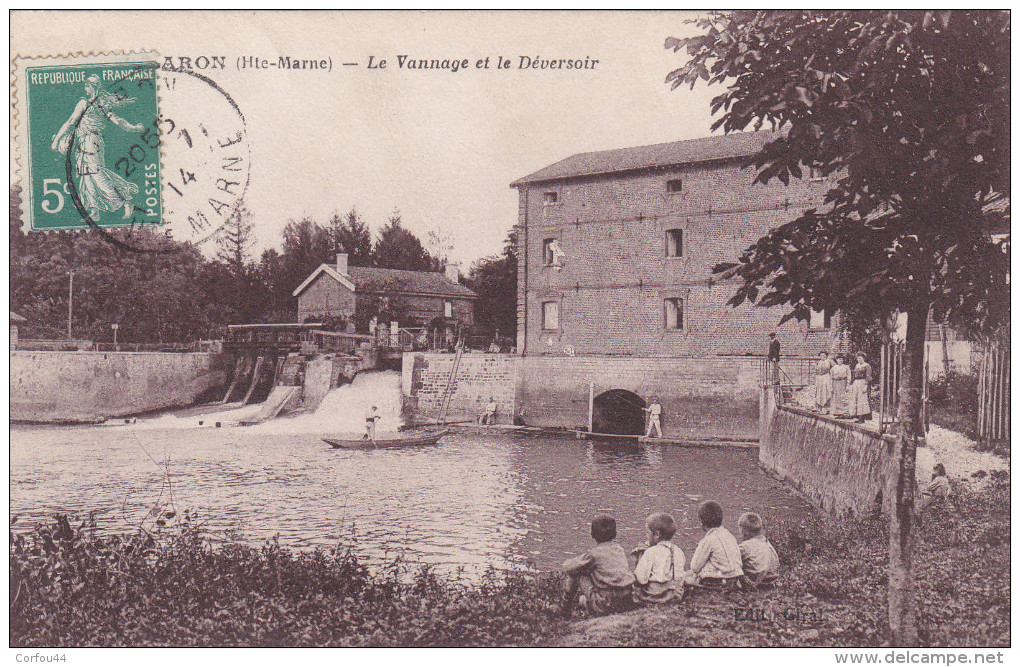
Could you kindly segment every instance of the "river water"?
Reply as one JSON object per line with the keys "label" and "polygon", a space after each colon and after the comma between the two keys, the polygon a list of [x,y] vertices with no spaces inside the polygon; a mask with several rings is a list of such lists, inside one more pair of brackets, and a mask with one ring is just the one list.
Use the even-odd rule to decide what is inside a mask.
{"label": "river water", "polygon": [[754,451],[579,441],[555,436],[452,433],[437,446],[418,449],[362,451],[331,450],[319,437],[327,433],[354,432],[364,423],[364,411],[376,403],[382,412],[381,432],[399,425],[399,374],[376,373],[359,376],[353,385],[334,390],[315,413],[248,427],[230,425],[258,410],[256,405],[204,415],[188,411],[116,426],[11,426],[10,509],[22,528],[62,512],[82,517],[91,511],[100,527],[115,529],[138,525],[152,508],[195,511],[211,532],[256,545],[276,535],[283,546],[307,548],[353,544],[370,562],[381,563],[399,555],[410,561],[430,563],[445,571],[531,566],[547,571],[590,546],[589,524],[592,514],[605,511],[617,517],[620,542],[628,549],[645,539],[644,518],[652,511],[671,511],[681,527],[675,539],[689,557],[701,535],[695,511],[700,500],[711,498],[723,503],[727,526],[735,533],[739,512],[753,510],[766,517],[807,515],[811,508],[758,469]]}

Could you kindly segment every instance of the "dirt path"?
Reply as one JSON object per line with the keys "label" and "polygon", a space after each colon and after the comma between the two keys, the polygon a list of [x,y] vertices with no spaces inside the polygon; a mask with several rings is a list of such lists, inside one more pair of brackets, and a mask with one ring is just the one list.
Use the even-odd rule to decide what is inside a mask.
{"label": "dirt path", "polygon": [[936,425],[931,425],[927,438],[927,446],[918,450],[917,465],[919,483],[927,484],[933,465],[940,462],[945,465],[950,480],[954,482],[963,482],[975,490],[980,490],[986,486],[992,472],[999,471],[1009,472],[1010,468],[1009,460],[991,453],[978,451],[975,443],[962,434],[948,430]]}

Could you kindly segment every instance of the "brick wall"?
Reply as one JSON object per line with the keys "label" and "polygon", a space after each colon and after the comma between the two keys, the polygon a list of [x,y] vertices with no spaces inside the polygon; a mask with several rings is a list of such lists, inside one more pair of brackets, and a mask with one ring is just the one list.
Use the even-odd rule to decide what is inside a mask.
{"label": "brick wall", "polygon": [[528,425],[586,428],[588,419],[589,383],[594,383],[594,396],[613,389],[622,389],[632,392],[645,401],[655,395],[663,407],[662,424],[664,437],[683,437],[756,438],[758,434],[758,360],[753,358],[700,357],[672,358],[589,356],[531,356],[521,359],[518,402],[524,420]]}
{"label": "brick wall", "polygon": [[[629,354],[639,356],[699,356],[715,354],[765,353],[767,333],[776,328],[785,310],[742,307],[734,310],[726,304],[739,283],[735,280],[712,283],[711,269],[716,263],[736,260],[744,249],[772,227],[794,219],[802,210],[819,204],[828,184],[805,179],[789,184],[751,185],[755,171],[730,162],[650,172],[619,174],[521,186],[519,200],[520,234],[518,308],[518,349],[527,354]],[[833,330],[811,331],[806,324],[794,321],[777,328],[785,354],[812,355],[833,344]],[[684,326],[682,332],[665,328],[664,299],[679,298],[684,301]],[[542,331],[542,303],[548,301],[559,302],[560,326],[556,331]],[[565,255],[561,267],[544,265],[543,241],[556,238]],[[670,228],[683,230],[683,255],[666,257],[666,231]],[[681,179],[681,192],[667,193],[666,182]],[[544,192],[556,191],[557,204],[546,205]]]}
{"label": "brick wall", "polygon": [[[520,357],[506,354],[483,354],[467,353],[462,356],[447,415],[449,421],[475,420],[492,397],[497,403],[496,423],[507,424],[512,423],[516,407],[517,374]],[[436,353],[405,353],[403,360],[402,390],[405,412],[421,420],[437,419],[440,415],[444,396],[447,389],[455,355]]]}
{"label": "brick wall", "polygon": [[353,319],[355,304],[354,294],[328,275],[323,273],[298,296],[298,321],[302,322],[311,317],[344,317],[349,323]]}

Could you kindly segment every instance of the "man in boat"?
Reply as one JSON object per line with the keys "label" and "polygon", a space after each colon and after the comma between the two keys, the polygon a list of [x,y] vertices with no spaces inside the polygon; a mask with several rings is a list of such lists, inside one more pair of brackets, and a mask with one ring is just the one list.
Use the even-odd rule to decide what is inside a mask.
{"label": "man in boat", "polygon": [[378,414],[378,408],[374,404],[366,414],[366,433],[364,438],[374,441],[376,440],[376,423],[382,416]]}

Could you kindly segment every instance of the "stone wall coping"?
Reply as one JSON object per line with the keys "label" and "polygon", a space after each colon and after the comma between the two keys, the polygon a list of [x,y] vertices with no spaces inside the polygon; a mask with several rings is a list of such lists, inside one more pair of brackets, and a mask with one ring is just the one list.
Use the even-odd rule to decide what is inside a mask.
{"label": "stone wall coping", "polygon": [[785,405],[777,405],[778,409],[806,417],[814,418],[832,425],[851,430],[857,431],[864,434],[890,443],[895,441],[895,437],[890,434],[883,434],[862,424],[850,421],[842,420],[801,408]]}
{"label": "stone wall coping", "polygon": [[169,355],[178,356],[201,355],[219,355],[220,353],[205,351],[107,351],[82,350],[11,350],[10,355],[23,355],[27,356],[40,354],[47,355],[70,355],[83,358],[88,356],[109,355],[115,355],[119,356],[126,355],[136,356],[147,355]]}

